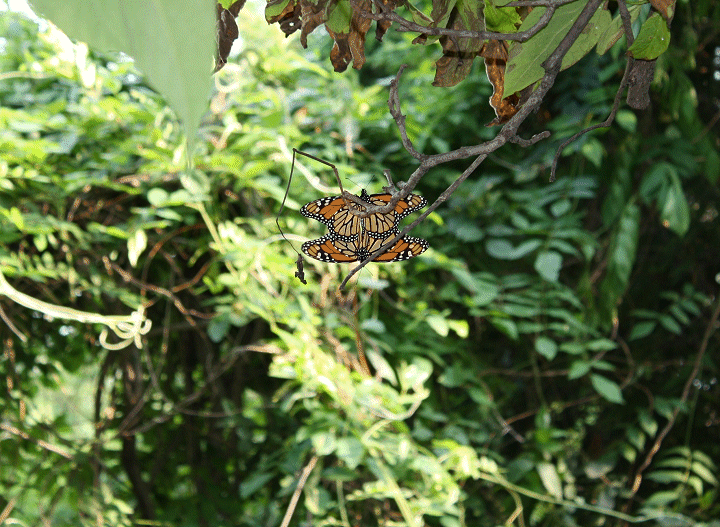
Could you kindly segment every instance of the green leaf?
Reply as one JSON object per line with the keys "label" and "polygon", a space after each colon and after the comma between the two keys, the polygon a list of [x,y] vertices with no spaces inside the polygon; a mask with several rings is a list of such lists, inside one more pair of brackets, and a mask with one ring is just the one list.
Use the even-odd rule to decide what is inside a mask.
{"label": "green leaf", "polygon": [[[509,59],[506,66],[505,88],[504,93],[509,95],[519,91],[541,79],[545,72],[542,65],[566,35],[585,6],[585,2],[576,1],[559,7],[555,12],[548,25],[524,43],[512,42],[509,48]],[[565,56],[561,66],[563,70],[573,65],[590,51],[613,21],[608,11],[601,7],[593,16],[584,30]],[[546,8],[537,7],[527,16],[519,30],[524,31],[529,29],[537,23]]]}
{"label": "green leaf", "polygon": [[679,176],[674,169],[670,174],[670,183],[665,192],[660,199],[662,200],[660,214],[660,218],[663,225],[682,237],[690,227],[690,216],[688,203],[683,191]]}
{"label": "green leaf", "polygon": [[490,239],[486,241],[486,249],[489,254],[495,258],[509,260],[519,259],[538,248],[543,243],[539,240],[534,239],[521,243],[516,249],[509,240],[501,239]]}
{"label": "green leaf", "polygon": [[694,461],[691,466],[691,470],[701,478],[710,484],[715,486],[719,483],[716,477],[710,469],[715,467],[714,466],[708,467],[708,466],[697,461]]}
{"label": "green leaf", "polygon": [[358,466],[365,454],[365,450],[360,440],[352,436],[340,438],[337,441],[336,455],[346,464],[348,468],[354,469]]}
{"label": "green leaf", "polygon": [[538,353],[543,356],[549,360],[552,360],[557,354],[558,349],[556,342],[546,337],[540,336],[535,341],[535,348]]}
{"label": "green leaf", "polygon": [[521,18],[516,8],[512,7],[496,7],[494,0],[484,0],[484,4],[483,13],[485,21],[486,30],[489,31],[504,33],[511,33],[515,32],[521,23]]}
{"label": "green leaf", "polygon": [[243,480],[240,487],[240,496],[243,498],[247,498],[261,488],[269,481],[275,477],[274,473],[271,472],[267,473],[258,473],[252,474]]}
{"label": "green leaf", "polygon": [[162,94],[184,124],[188,138],[193,141],[202,115],[207,111],[211,80],[212,59],[215,43],[215,5],[199,0],[179,3],[173,0],[77,0],[72,7],[54,0],[34,0],[33,4],[39,12],[72,38],[86,42],[92,48],[101,51],[122,51],[131,56],[156,90]]}
{"label": "green leaf", "polygon": [[328,15],[325,24],[331,30],[336,33],[348,33],[350,28],[350,21],[352,17],[352,9],[349,0],[339,0],[335,5],[328,8]]}
{"label": "green leaf", "polygon": [[317,455],[323,456],[328,455],[334,452],[338,446],[338,442],[334,434],[330,432],[319,432],[312,435],[311,440]]}
{"label": "green leaf", "polygon": [[273,18],[279,16],[285,9],[290,2],[290,0],[283,0],[279,2],[267,2],[265,9],[265,15],[266,21],[270,22]]}
{"label": "green leaf", "polygon": [[590,377],[594,388],[602,397],[611,402],[620,404],[625,403],[619,385],[613,381],[599,374],[592,374]]}
{"label": "green leaf", "polygon": [[655,321],[643,321],[634,325],[629,336],[628,340],[631,341],[646,337],[651,334],[654,330],[657,324]]}
{"label": "green leaf", "polygon": [[467,338],[469,334],[469,323],[465,320],[446,320],[448,326],[461,338]]}
{"label": "green leaf", "polygon": [[[596,50],[599,55],[602,55],[608,51],[624,34],[621,16],[618,14],[612,21],[600,37],[598,41]],[[630,15],[631,22],[634,22],[638,17],[641,11],[642,5],[639,3],[634,5],[629,5],[627,9]]]}
{"label": "green leaf", "polygon": [[426,320],[428,324],[437,334],[443,337],[447,336],[449,331],[449,327],[447,322],[445,318],[441,315],[437,314],[432,314],[427,317]]}
{"label": "green leaf", "polygon": [[562,264],[562,256],[558,253],[554,251],[545,251],[538,254],[534,264],[535,269],[541,277],[551,282],[557,282]]}
{"label": "green leaf", "polygon": [[506,318],[496,317],[490,317],[489,319],[490,323],[494,325],[497,329],[513,340],[517,340],[519,334],[517,326],[512,320]]}
{"label": "green leaf", "polygon": [[537,470],[543,484],[548,493],[558,499],[562,499],[563,495],[561,482],[556,468],[552,463],[542,462],[537,464]]}
{"label": "green leaf", "polygon": [[576,379],[582,377],[591,371],[592,363],[589,361],[579,360],[573,362],[570,367],[568,374],[568,379],[571,380]]}
{"label": "green leaf", "polygon": [[667,50],[670,42],[670,33],[666,21],[657,13],[653,13],[643,24],[639,33],[632,45],[628,50],[635,59],[653,60],[656,59]]}

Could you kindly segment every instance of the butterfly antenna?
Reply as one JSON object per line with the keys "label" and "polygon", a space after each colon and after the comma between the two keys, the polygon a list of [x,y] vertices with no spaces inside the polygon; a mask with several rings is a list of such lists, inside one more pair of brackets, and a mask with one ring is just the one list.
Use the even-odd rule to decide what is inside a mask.
{"label": "butterfly antenna", "polygon": [[284,197],[279,211],[276,217],[276,225],[284,240],[288,242],[292,248],[298,255],[296,262],[297,269],[295,275],[303,284],[307,284],[304,273],[304,258],[302,254],[297,251],[291,241],[287,239],[282,229],[279,224],[279,217],[283,211],[286,200],[288,196],[294,170],[295,158],[296,149],[293,149],[293,155],[290,176]]}

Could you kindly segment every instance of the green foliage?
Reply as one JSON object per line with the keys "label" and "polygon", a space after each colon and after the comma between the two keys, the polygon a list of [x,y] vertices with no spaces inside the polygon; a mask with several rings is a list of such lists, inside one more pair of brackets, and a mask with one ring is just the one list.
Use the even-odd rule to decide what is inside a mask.
{"label": "green foliage", "polygon": [[[385,84],[407,58],[405,37],[389,32],[364,71],[335,76],[318,65],[323,59],[249,16],[238,19],[245,40],[217,78],[190,174],[183,171],[183,134],[176,116],[123,57],[58,44],[57,34],[14,14],[0,18],[0,34],[8,35],[0,57],[0,237],[0,265],[9,282],[29,295],[77,309],[120,315],[143,303],[154,324],[141,349],[107,350],[97,345],[97,326],[49,320],[2,298],[4,358],[0,367],[8,393],[0,399],[0,507],[12,522],[69,524],[280,525],[303,468],[317,455],[294,513],[295,525],[501,525],[520,513],[526,524],[541,526],[592,525],[646,519],[649,524],[711,525],[720,512],[717,482],[717,334],[712,335],[690,398],[680,398],[706,331],[720,253],[715,131],[703,118],[687,56],[696,46],[674,47],[660,60],[654,114],[620,113],[618,126],[583,137],[566,149],[557,181],[549,185],[546,170],[561,139],[607,115],[623,65],[614,51],[580,60],[545,101],[542,124],[558,138],[526,149],[507,145],[414,232],[432,242],[429,252],[408,262],[366,267],[346,293],[335,290],[347,268],[305,261],[306,287],[294,278],[296,254],[274,226],[290,173],[293,146],[335,163],[347,189],[379,191],[384,167],[402,181],[414,168],[387,113]],[[490,137],[489,85],[480,73],[447,90],[431,90],[433,53],[419,47],[401,81],[401,98],[413,144],[428,154]],[[279,225],[295,247],[320,230],[297,213],[302,203],[335,193],[333,172],[322,165],[300,158]],[[434,169],[416,189],[431,201],[466,167],[460,163]],[[675,420],[632,498],[633,479],[670,418]],[[690,8],[679,6],[672,31],[700,31]]]}
{"label": "green foliage", "polygon": [[653,13],[643,24],[637,37],[628,50],[635,59],[655,60],[666,51],[670,43],[670,33],[666,21],[657,13]]}
{"label": "green foliage", "polygon": [[[585,6],[584,2],[572,2],[561,6],[556,10],[548,25],[526,42],[511,42],[505,80],[505,93],[509,94],[517,92],[541,79],[545,72],[542,64],[556,48],[575,22]],[[600,8],[592,17],[581,37],[573,45],[563,59],[561,68],[565,69],[573,65],[592,49],[611,24],[612,18],[606,9]],[[523,22],[519,31],[525,31],[536,25],[546,8],[541,7],[532,10]]]}

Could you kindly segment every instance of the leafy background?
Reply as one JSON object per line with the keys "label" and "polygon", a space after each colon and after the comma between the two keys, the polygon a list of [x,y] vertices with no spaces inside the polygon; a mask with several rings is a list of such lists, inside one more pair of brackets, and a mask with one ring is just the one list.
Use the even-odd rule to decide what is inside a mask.
{"label": "leafy background", "polygon": [[[602,55],[590,54],[562,75],[524,134],[550,129],[553,137],[526,150],[512,144],[498,152],[413,234],[430,240],[430,251],[403,264],[367,266],[347,291],[336,290],[346,268],[307,262],[308,286],[295,280],[295,253],[274,226],[290,171],[293,146],[336,164],[349,190],[380,190],[384,168],[400,180],[415,168],[386,109],[387,84],[403,62],[411,64],[401,80],[401,97],[410,135],[419,151],[437,153],[492,137],[489,84],[480,64],[455,88],[430,88],[437,50],[408,44],[411,38],[389,30],[382,43],[368,42],[365,68],[336,75],[327,60],[330,44],[320,33],[309,35],[307,49],[262,22],[262,6],[248,3],[238,20],[241,35],[229,64],[215,77],[209,110],[200,122],[193,171],[185,171],[184,131],[176,114],[126,56],[71,43],[54,28],[11,12],[0,17],[0,213],[0,265],[9,282],[26,294],[75,309],[122,316],[144,303],[154,324],[141,349],[107,350],[98,345],[99,326],[51,320],[2,298],[5,394],[0,400],[0,509],[3,519],[23,524],[126,525],[154,520],[177,525],[279,525],[304,468],[315,458],[292,521],[298,525],[350,525],[601,525],[648,517],[651,525],[716,525],[720,512],[717,479],[719,417],[717,295],[720,253],[717,102],[720,92],[712,71],[720,14],[713,1],[678,3],[670,49],[659,58],[651,108],[643,113],[621,109],[615,126],[584,136],[565,150],[556,183],[546,182],[552,157],[561,140],[608,114],[623,67],[621,44]],[[300,158],[280,223],[295,247],[321,231],[296,212],[303,203],[335,192],[328,168]],[[430,201],[466,167],[458,163],[432,170],[416,189]],[[683,390],[699,357],[699,374],[685,395]],[[659,439],[660,448],[647,468],[642,465]]]}

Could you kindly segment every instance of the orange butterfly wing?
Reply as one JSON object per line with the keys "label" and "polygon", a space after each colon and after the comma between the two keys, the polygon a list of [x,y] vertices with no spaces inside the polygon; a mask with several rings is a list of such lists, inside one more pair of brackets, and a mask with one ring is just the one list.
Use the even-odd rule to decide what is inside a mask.
{"label": "orange butterfly wing", "polygon": [[[317,239],[306,242],[302,245],[302,251],[309,256],[320,261],[332,263],[346,263],[365,260],[386,242],[398,234],[397,225],[402,218],[426,206],[427,202],[422,196],[411,194],[406,198],[398,201],[394,209],[387,214],[376,213],[364,218],[353,215],[344,199],[340,196],[325,197],[309,203],[301,208],[301,214],[321,222],[329,227],[329,233]],[[410,259],[424,252],[429,246],[428,241],[418,238],[404,236],[385,252],[373,260],[380,262],[394,262]],[[364,189],[359,197],[371,205],[385,205],[393,198],[389,193],[368,195]]]}

